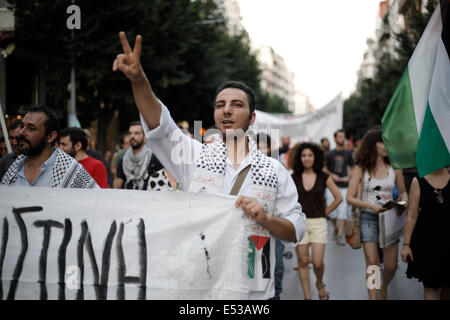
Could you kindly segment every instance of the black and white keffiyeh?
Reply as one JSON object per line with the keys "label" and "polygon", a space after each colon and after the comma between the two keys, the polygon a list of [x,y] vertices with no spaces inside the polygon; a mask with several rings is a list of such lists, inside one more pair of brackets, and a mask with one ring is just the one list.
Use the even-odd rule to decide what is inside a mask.
{"label": "black and white keffiyeh", "polygon": [[[254,140],[248,136],[249,148],[251,155],[251,169],[250,169],[253,185],[268,188],[277,189],[278,185],[277,168],[272,160],[259,151]],[[210,144],[203,144],[199,159],[196,164],[197,168],[206,170],[212,173],[223,175],[225,175],[226,156],[226,146],[222,139],[218,138],[216,141]]]}
{"label": "black and white keffiyeh", "polygon": [[123,157],[123,169],[126,179],[126,185],[131,181],[133,185],[133,189],[143,190],[146,181],[149,177],[148,171],[148,167],[151,159],[151,151],[149,147],[145,143],[142,150],[138,154],[134,155],[131,147],[126,152]]}
{"label": "black and white keffiyeh", "polygon": [[[53,182],[50,187],[73,188],[84,188],[91,189],[99,187],[95,181],[84,168],[80,163],[57,147],[54,152],[57,153],[54,165],[52,169],[52,176]],[[5,174],[0,184],[5,184],[7,185],[14,184],[17,179],[20,165],[26,161],[27,157],[21,154],[13,163]]]}

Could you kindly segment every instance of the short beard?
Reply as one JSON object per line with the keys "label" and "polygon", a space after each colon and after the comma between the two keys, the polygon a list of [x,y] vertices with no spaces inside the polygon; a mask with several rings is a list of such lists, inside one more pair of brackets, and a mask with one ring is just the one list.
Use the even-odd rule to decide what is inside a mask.
{"label": "short beard", "polygon": [[26,156],[30,157],[38,155],[42,153],[47,144],[46,141],[47,137],[44,137],[37,145],[33,146],[32,147],[28,140],[24,140],[30,145],[29,148],[22,148],[21,147],[20,152]]}
{"label": "short beard", "polygon": [[134,146],[130,144],[132,149],[135,150],[139,149],[143,144],[145,142],[141,141],[143,142],[137,143],[138,144]]}
{"label": "short beard", "polygon": [[72,147],[69,152],[68,154],[72,157],[75,158],[76,154],[76,151],[74,147]]}

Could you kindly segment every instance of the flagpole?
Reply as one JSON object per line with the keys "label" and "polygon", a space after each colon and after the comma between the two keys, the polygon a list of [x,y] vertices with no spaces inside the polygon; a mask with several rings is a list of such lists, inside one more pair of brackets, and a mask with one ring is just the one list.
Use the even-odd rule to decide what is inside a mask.
{"label": "flagpole", "polygon": [[7,147],[8,153],[11,153],[12,151],[11,145],[9,139],[8,133],[5,120],[4,118],[3,109],[0,101],[0,120],[2,128],[3,135],[5,139],[5,142]]}

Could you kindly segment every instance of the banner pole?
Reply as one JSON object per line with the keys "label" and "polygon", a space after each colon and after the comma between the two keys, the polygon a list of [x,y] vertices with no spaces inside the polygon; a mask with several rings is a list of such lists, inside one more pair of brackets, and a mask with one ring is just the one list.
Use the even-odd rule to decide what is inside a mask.
{"label": "banner pole", "polygon": [[12,152],[11,143],[10,145],[9,137],[8,133],[4,116],[3,109],[0,101],[0,120],[2,128],[3,135],[5,139],[5,142],[7,147],[8,153],[10,153]]}

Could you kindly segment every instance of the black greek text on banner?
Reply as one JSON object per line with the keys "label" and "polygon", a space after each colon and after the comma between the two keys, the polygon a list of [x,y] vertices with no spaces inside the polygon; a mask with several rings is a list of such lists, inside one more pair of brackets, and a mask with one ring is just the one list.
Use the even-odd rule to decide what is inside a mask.
{"label": "black greek text on banner", "polygon": [[177,192],[144,192],[128,190],[85,190],[11,187],[0,186],[0,299],[49,299],[53,300],[128,299],[248,299],[247,258],[248,252],[245,228],[248,220],[240,209],[235,208],[235,197]]}

